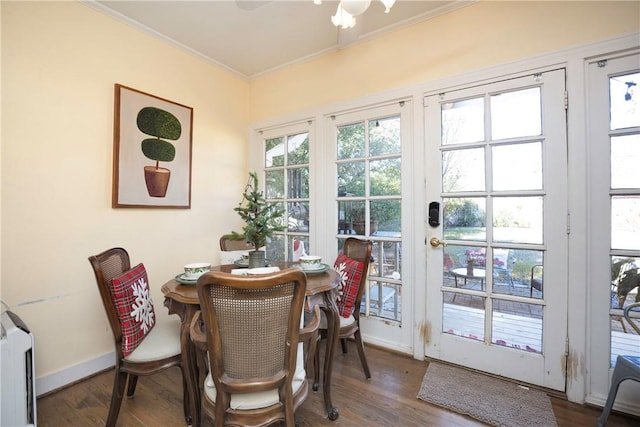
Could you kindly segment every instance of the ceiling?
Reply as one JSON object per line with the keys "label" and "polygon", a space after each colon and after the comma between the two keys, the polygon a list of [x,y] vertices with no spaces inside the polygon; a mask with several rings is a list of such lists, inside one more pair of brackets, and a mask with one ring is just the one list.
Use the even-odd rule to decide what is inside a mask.
{"label": "ceiling", "polygon": [[207,0],[203,1],[157,0],[104,1],[100,0],[84,0],[85,4],[101,11],[236,73],[245,78],[251,78],[270,71],[332,51],[465,6],[474,2],[461,0],[440,1],[428,0],[397,0],[389,13],[385,15],[383,4],[377,0],[372,0],[368,10],[357,18],[356,27],[346,30],[338,29],[331,22],[331,16],[335,14],[338,2],[334,0],[325,0],[319,5],[315,5],[312,0]]}

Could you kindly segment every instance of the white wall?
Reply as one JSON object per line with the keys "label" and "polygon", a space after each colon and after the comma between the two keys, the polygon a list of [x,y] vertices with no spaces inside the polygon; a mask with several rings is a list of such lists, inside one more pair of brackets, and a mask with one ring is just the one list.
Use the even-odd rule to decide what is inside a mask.
{"label": "white wall", "polygon": [[[218,237],[240,226],[234,210],[246,181],[249,84],[234,75],[168,45],[78,2],[2,2],[2,176],[2,250],[1,298],[26,322],[36,337],[36,373],[39,383],[69,368],[96,359],[113,363],[113,359],[99,357],[113,350],[112,337],[87,257],[114,246],[126,247],[134,263],[144,262],[149,272],[156,310],[164,310],[160,286],[181,271],[185,262],[218,261]],[[111,209],[114,89],[116,82],[193,108],[193,153],[191,209]],[[44,384],[37,392],[47,391]]]}

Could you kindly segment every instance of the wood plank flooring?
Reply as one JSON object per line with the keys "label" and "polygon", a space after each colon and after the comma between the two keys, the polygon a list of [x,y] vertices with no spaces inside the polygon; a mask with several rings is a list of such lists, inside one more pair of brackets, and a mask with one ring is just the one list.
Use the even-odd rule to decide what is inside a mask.
{"label": "wood plank flooring", "polygon": [[[321,392],[310,391],[309,397],[295,413],[301,427],[330,426],[334,427],[391,426],[397,427],[420,426],[437,426],[456,427],[485,426],[481,422],[430,404],[415,398],[427,367],[427,363],[368,346],[366,350],[373,378],[368,381],[364,377],[354,345],[350,342],[348,355],[336,354],[332,392],[334,404],[339,407],[340,417],[334,423],[326,418]],[[110,401],[114,370],[108,370],[73,385],[39,398],[37,402],[38,422],[39,427],[81,426],[85,427],[104,426]],[[117,425],[121,427],[179,427],[185,425],[182,413],[182,396],[180,370],[173,368],[162,373],[146,377],[140,377],[134,399],[124,399]],[[601,409],[574,404],[552,396],[553,407],[559,427],[572,426],[594,426]],[[609,418],[608,427],[628,427],[640,425],[640,419],[613,414]]]}

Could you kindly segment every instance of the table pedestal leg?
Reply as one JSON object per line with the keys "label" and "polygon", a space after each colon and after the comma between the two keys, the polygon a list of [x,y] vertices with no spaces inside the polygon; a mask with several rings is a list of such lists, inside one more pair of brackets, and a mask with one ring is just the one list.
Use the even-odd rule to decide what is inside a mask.
{"label": "table pedestal leg", "polygon": [[331,394],[330,390],[331,386],[332,367],[335,351],[338,342],[339,328],[338,310],[334,298],[330,295],[325,295],[325,307],[322,307],[327,319],[327,331],[326,348],[323,373],[323,394],[325,402],[325,407],[329,419],[333,421],[339,417],[339,410],[331,403]]}
{"label": "table pedestal leg", "polygon": [[177,314],[181,320],[181,330],[180,334],[181,346],[181,361],[185,377],[182,383],[187,387],[184,394],[185,398],[185,414],[190,413],[186,418],[187,424],[194,426],[200,426],[200,397],[198,379],[199,375],[197,365],[197,360],[196,349],[190,338],[190,322],[198,308],[187,304],[182,304],[171,299],[165,298],[164,304],[168,309],[169,314]]}

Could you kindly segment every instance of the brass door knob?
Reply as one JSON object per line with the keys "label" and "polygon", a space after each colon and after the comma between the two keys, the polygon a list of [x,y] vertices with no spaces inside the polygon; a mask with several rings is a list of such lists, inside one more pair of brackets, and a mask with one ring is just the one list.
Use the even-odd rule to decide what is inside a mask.
{"label": "brass door knob", "polygon": [[440,239],[436,237],[432,237],[430,240],[430,243],[432,247],[437,247],[441,245],[444,247],[448,244],[443,240],[440,240]]}

